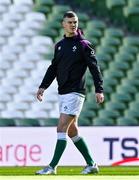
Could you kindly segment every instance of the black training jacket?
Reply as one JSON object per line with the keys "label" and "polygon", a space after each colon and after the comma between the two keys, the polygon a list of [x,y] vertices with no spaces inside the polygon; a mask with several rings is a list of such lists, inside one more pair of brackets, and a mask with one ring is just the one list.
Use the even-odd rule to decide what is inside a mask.
{"label": "black training jacket", "polygon": [[90,42],[82,38],[81,34],[78,31],[78,35],[77,35],[73,37],[65,37],[60,41],[56,44],[55,48],[54,57],[51,64],[47,70],[39,88],[43,88],[47,89],[55,78],[57,79],[58,85],[58,93],[60,94],[64,94],[72,92],[76,92],[80,93],[85,94],[85,74],[87,67],[89,68],[90,72],[92,75],[95,87],[95,92],[99,93],[103,92],[103,82],[100,70],[97,63],[94,50],[91,46]]}

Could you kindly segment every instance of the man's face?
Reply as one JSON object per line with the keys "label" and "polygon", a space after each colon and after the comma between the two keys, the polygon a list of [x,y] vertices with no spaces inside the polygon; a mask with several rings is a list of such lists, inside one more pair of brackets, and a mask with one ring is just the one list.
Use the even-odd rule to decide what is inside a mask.
{"label": "man's face", "polygon": [[62,22],[65,32],[69,34],[76,34],[76,32],[78,28],[78,17],[74,17],[70,18],[66,17],[65,19],[64,17],[63,24]]}

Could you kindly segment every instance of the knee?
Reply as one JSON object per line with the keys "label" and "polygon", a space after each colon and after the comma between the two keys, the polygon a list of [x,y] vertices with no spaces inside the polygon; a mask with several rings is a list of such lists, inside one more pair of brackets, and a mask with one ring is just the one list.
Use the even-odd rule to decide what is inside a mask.
{"label": "knee", "polygon": [[69,132],[68,130],[68,136],[71,138],[77,135],[77,133],[75,132]]}
{"label": "knee", "polygon": [[68,136],[71,138],[77,135],[78,134],[78,130],[76,126],[70,126],[68,130]]}
{"label": "knee", "polygon": [[67,126],[63,124],[61,124],[57,126],[57,132],[67,132]]}

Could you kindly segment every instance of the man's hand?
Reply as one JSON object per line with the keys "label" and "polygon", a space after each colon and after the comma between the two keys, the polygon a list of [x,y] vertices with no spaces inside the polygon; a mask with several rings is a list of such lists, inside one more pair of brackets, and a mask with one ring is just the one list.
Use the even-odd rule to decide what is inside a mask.
{"label": "man's hand", "polygon": [[104,94],[102,93],[96,93],[96,102],[99,104],[104,102]]}
{"label": "man's hand", "polygon": [[45,89],[43,88],[39,88],[37,92],[37,99],[40,101],[42,101],[43,96]]}

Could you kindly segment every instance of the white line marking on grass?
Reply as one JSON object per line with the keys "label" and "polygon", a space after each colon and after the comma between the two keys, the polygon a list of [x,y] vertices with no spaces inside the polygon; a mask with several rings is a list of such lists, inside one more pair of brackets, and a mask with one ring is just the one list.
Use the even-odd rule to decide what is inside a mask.
{"label": "white line marking on grass", "polygon": [[132,179],[137,180],[139,180],[139,176],[118,176],[114,175],[110,176],[92,176],[94,175],[80,176],[81,175],[77,176],[76,175],[74,176],[75,175],[71,176],[72,175],[68,176],[62,175],[64,176],[57,175],[59,176],[55,175],[57,176],[45,175],[41,175],[43,176],[0,176],[0,180],[48,180],[46,179],[53,180],[76,180],[78,178],[80,180],[134,180]]}

